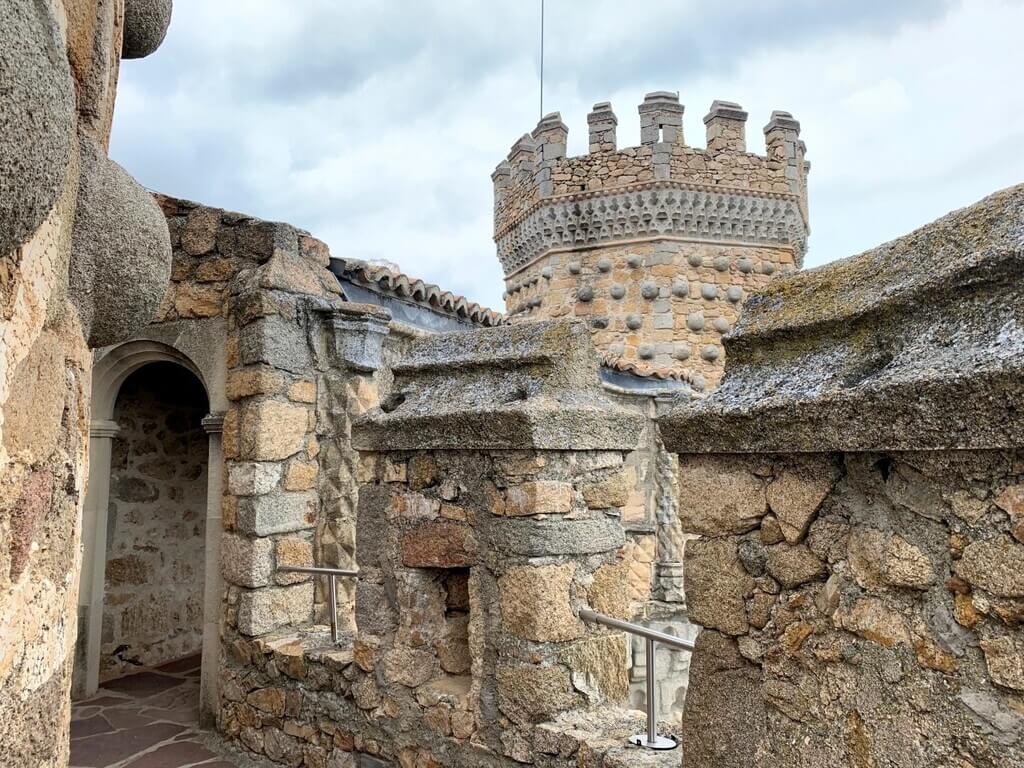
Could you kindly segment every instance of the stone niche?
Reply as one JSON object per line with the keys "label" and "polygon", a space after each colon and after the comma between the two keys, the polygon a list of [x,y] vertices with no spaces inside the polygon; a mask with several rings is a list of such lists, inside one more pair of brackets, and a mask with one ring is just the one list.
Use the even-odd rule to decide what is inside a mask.
{"label": "stone niche", "polygon": [[720,389],[699,404],[678,409],[659,424],[667,447],[679,455],[679,510],[682,529],[700,536],[686,545],[685,576],[690,619],[701,625],[683,718],[688,760],[697,765],[947,765],[1004,768],[1024,764],[1024,388],[1024,304],[1019,277],[1024,266],[1024,187],[1008,189],[871,252],[781,281],[750,302],[730,343],[730,364]]}

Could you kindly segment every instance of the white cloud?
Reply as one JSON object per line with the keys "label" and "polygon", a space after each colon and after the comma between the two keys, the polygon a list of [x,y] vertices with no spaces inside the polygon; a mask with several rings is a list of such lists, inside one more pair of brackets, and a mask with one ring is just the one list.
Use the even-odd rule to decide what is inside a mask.
{"label": "white cloud", "polygon": [[[537,11],[529,2],[453,0],[370,2],[235,0],[177,0],[169,39],[151,58],[123,63],[112,154],[150,188],[306,227],[329,243],[334,254],[394,261],[411,273],[500,309],[502,278],[491,238],[491,172],[516,138],[537,120]],[[1024,4],[1007,0],[965,0],[951,7],[933,0],[884,4],[805,0],[717,3],[659,0],[627,7],[613,0],[549,0],[546,109],[559,109],[570,128],[570,153],[586,152],[586,113],[594,101],[611,100],[620,119],[620,145],[638,143],[636,106],[646,91],[665,88],[682,91],[688,142],[703,145],[701,117],[714,97],[738,100],[749,110],[748,145],[761,147],[760,129],[773,108],[790,109],[801,121],[810,159],[812,237],[808,265],[846,256],[901,233],[1003,186],[1024,180],[1024,92],[1011,81],[1024,67],[1024,49],[1016,39],[1024,25]]]}

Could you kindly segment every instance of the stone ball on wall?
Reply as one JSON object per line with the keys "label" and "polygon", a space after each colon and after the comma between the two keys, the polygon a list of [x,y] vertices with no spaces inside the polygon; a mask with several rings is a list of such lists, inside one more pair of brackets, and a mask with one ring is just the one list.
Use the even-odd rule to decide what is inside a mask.
{"label": "stone ball on wall", "polygon": [[688,264],[692,267],[699,267],[703,265],[703,257],[698,254],[691,253],[687,258]]}
{"label": "stone ball on wall", "polygon": [[637,268],[641,266],[642,262],[642,257],[637,254],[628,254],[626,261],[627,265],[631,268]]}
{"label": "stone ball on wall", "polygon": [[553,271],[551,267],[544,267],[541,272],[541,276],[545,279],[549,279],[553,276]]}
{"label": "stone ball on wall", "polygon": [[743,258],[738,259],[737,264],[739,271],[745,274],[750,274],[753,270],[753,264],[752,260],[746,257],[741,257]]}
{"label": "stone ball on wall", "polygon": [[729,321],[724,317],[717,317],[713,322],[714,329],[720,333],[726,333],[731,328]]}
{"label": "stone ball on wall", "polygon": [[605,316],[596,316],[591,319],[591,326],[597,329],[604,329],[608,328],[609,324],[609,318]]}
{"label": "stone ball on wall", "polygon": [[612,261],[608,258],[601,258],[597,263],[597,268],[600,272],[605,273],[609,272],[612,268]]}
{"label": "stone ball on wall", "polygon": [[689,344],[683,343],[676,343],[673,348],[672,356],[676,359],[681,361],[686,360],[690,357],[692,352]]}
{"label": "stone ball on wall", "polygon": [[653,359],[655,352],[655,346],[649,343],[639,344],[638,351],[638,356],[642,359]]}
{"label": "stone ball on wall", "polygon": [[568,272],[573,275],[579,275],[582,270],[582,263],[578,261],[568,262],[567,268]]}
{"label": "stone ball on wall", "polygon": [[643,298],[650,300],[657,298],[659,291],[657,283],[652,280],[645,280],[641,285],[641,294]]}
{"label": "stone ball on wall", "polygon": [[578,301],[589,302],[594,298],[594,289],[588,285],[584,285],[579,288],[577,294]]}
{"label": "stone ball on wall", "polygon": [[702,312],[693,312],[688,315],[686,321],[687,328],[693,331],[699,331],[703,329],[705,325],[705,319]]}
{"label": "stone ball on wall", "polygon": [[66,179],[74,133],[75,101],[72,79],[65,50],[58,33],[57,23],[48,11],[49,4],[30,0],[12,0],[0,4],[0,256],[5,255],[25,242],[40,226],[56,203]]}
{"label": "stone ball on wall", "polygon": [[715,259],[714,263],[714,267],[717,271],[722,272],[727,271],[729,268],[730,261],[728,257],[724,256],[720,256]]}
{"label": "stone ball on wall", "polygon": [[775,266],[772,262],[766,261],[762,263],[762,270],[763,274],[768,275],[772,275],[775,271]]}
{"label": "stone ball on wall", "polygon": [[114,162],[108,159],[103,149],[91,139],[82,136],[79,193],[73,228],[68,293],[77,307],[90,347],[102,347],[127,338],[150,321],[164,296],[169,282],[171,263],[171,243],[166,219],[152,196]]}
{"label": "stone ball on wall", "polygon": [[622,299],[624,296],[626,291],[624,286],[618,283],[614,283],[610,288],[610,294],[613,299]]}
{"label": "stone ball on wall", "polygon": [[743,289],[739,286],[731,286],[727,292],[727,296],[728,300],[734,303],[738,303],[742,299],[743,295]]}
{"label": "stone ball on wall", "polygon": [[709,344],[702,347],[701,356],[704,360],[711,362],[717,360],[720,354],[720,349],[715,345]]}
{"label": "stone ball on wall", "polygon": [[633,330],[639,330],[643,324],[642,318],[638,315],[634,314],[629,314],[626,318],[625,322],[628,329]]}
{"label": "stone ball on wall", "polygon": [[172,0],[125,0],[124,28],[122,50],[122,59],[134,59],[146,57],[156,51],[164,40],[170,23],[172,12]]}
{"label": "stone ball on wall", "polygon": [[673,296],[680,298],[686,298],[689,294],[689,284],[687,280],[683,279],[678,279],[673,282],[671,290]]}
{"label": "stone ball on wall", "polygon": [[701,294],[704,299],[709,300],[717,299],[719,295],[719,290],[717,285],[706,283],[701,286]]}

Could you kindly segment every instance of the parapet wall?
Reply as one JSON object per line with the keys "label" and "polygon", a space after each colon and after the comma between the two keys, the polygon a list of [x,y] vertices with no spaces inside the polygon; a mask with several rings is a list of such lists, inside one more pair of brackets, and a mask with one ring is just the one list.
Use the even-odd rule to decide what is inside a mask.
{"label": "parapet wall", "polygon": [[[746,112],[732,102],[715,101],[705,118],[707,148],[689,147],[683,142],[683,108],[676,94],[657,92],[648,94],[641,106],[641,146],[618,149],[616,138],[617,119],[608,102],[596,104],[589,116],[590,153],[579,157],[566,157],[567,128],[556,111],[544,117],[532,132],[521,137],[492,175],[495,190],[494,235],[506,277],[511,277],[547,249],[634,235],[687,233],[707,239],[786,243],[798,252],[798,264],[805,248],[807,217],[805,144],[799,139],[800,124],[787,112],[775,111],[765,129],[766,155],[746,152]],[[537,222],[531,216],[542,201],[564,197],[593,213],[607,213],[607,222],[589,221],[585,227],[558,226],[566,214],[554,208]],[[592,203],[611,191],[636,193],[614,201],[605,212]],[[676,190],[676,195],[652,195],[652,190]],[[646,217],[643,207],[652,205],[661,209]],[[730,196],[727,192],[740,190],[743,194]]]}

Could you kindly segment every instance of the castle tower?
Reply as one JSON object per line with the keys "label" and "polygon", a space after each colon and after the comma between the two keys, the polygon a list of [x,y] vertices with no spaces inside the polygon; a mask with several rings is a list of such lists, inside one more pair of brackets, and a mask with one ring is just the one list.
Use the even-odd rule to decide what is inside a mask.
{"label": "castle tower", "polygon": [[732,328],[744,297],[776,276],[800,268],[808,234],[805,146],[799,138],[800,124],[787,112],[775,111],[765,127],[766,155],[747,152],[745,134],[747,113],[736,103],[715,100],[705,118],[706,149],[684,144],[683,106],[674,92],[653,92],[640,104],[641,146],[617,149],[617,119],[608,102],[597,103],[588,117],[589,155],[566,157],[567,129],[557,112],[544,116],[532,133],[522,136],[494,172],[494,238],[505,275],[507,311],[513,321],[578,316],[588,320],[596,346],[607,364],[619,370],[689,380],[699,388],[716,384],[725,365],[721,337]]}

